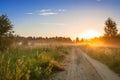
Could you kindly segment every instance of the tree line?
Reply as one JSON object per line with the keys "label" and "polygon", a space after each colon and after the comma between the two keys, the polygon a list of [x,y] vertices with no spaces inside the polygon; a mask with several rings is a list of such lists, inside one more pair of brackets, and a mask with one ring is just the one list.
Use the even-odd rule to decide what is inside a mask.
{"label": "tree line", "polygon": [[21,42],[26,45],[31,41],[32,42],[42,42],[40,43],[45,42],[59,42],[68,43],[72,42],[71,38],[69,37],[56,37],[58,36],[54,37],[49,37],[51,38],[45,37],[46,38],[40,37],[24,37],[16,35],[14,35],[13,26],[7,15],[3,15],[5,14],[1,15],[0,16],[0,52],[2,52],[6,50],[8,48],[14,43],[17,44],[15,43]]}
{"label": "tree line", "polygon": [[24,37],[16,35],[15,37],[14,35],[14,43],[16,44],[20,42],[22,42],[23,45],[28,45],[28,43],[33,43],[31,44],[38,43],[71,43],[72,41],[70,37],[56,37],[58,36],[54,37],[30,37],[32,36],[28,37]]}

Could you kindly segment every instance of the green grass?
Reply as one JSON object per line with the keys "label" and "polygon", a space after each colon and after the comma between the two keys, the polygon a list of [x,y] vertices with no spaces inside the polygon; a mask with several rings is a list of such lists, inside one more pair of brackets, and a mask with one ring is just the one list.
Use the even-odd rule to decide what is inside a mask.
{"label": "green grass", "polygon": [[90,56],[95,59],[100,61],[101,62],[105,64],[111,69],[115,72],[119,74],[120,76],[120,48],[112,48],[98,47],[83,46],[80,48],[84,51]]}
{"label": "green grass", "polygon": [[51,47],[47,47],[45,48],[39,48],[31,49],[27,48],[25,49],[21,48],[11,49],[6,53],[0,53],[0,80],[42,80],[48,78],[54,73],[65,69],[63,68],[62,63],[62,62],[65,57],[68,53],[69,49],[68,47],[55,47],[49,48]]}

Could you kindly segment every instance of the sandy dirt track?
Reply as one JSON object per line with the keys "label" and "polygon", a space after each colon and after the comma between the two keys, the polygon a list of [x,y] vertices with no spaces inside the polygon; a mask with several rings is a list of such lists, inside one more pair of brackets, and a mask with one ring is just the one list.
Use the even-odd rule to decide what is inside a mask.
{"label": "sandy dirt track", "polygon": [[65,71],[63,71],[53,75],[51,79],[52,80],[120,80],[120,77],[119,77],[114,73],[106,67],[106,66],[95,60],[86,55],[82,50],[81,52],[81,49],[77,47],[73,47],[66,59],[65,62],[64,67],[65,65]]}

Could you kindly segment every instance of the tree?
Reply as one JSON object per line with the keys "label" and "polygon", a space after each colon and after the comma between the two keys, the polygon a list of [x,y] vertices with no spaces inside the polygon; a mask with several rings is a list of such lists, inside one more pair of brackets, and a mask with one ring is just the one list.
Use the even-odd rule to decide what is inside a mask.
{"label": "tree", "polygon": [[105,29],[104,27],[105,35],[103,36],[108,37],[116,37],[117,35],[118,29],[117,31],[116,23],[110,18],[109,17],[105,23]]}
{"label": "tree", "polygon": [[76,43],[78,43],[80,41],[78,37],[76,37]]}
{"label": "tree", "polygon": [[9,47],[12,42],[13,36],[13,29],[12,31],[13,26],[7,16],[8,15],[1,15],[0,18],[0,51],[4,51],[5,50]]}

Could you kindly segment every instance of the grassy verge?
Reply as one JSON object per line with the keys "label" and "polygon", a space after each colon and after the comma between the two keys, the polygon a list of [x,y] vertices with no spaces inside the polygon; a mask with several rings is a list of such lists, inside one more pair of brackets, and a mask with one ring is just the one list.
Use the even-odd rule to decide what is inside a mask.
{"label": "grassy verge", "polygon": [[115,72],[119,74],[120,76],[120,49],[118,48],[112,48],[98,47],[83,46],[80,48],[90,56],[95,59],[100,61],[101,62],[105,64],[111,69]]}
{"label": "grassy verge", "polygon": [[42,48],[28,49],[24,49],[20,48],[12,49],[7,53],[0,53],[0,80],[42,80],[48,78],[49,78],[50,75],[58,71],[64,70],[62,65],[62,61],[68,53],[68,49],[70,48],[64,47],[51,47],[53,48],[48,47],[46,48]]}

